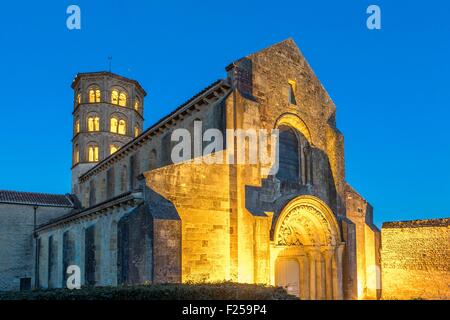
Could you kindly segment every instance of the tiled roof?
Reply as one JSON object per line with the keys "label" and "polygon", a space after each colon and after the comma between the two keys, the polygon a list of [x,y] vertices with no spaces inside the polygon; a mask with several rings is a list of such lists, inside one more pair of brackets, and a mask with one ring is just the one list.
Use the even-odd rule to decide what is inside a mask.
{"label": "tiled roof", "polygon": [[10,191],[4,190],[0,190],[0,203],[23,204],[30,205],[64,207],[73,207],[74,205],[69,195],[52,194],[25,192]]}

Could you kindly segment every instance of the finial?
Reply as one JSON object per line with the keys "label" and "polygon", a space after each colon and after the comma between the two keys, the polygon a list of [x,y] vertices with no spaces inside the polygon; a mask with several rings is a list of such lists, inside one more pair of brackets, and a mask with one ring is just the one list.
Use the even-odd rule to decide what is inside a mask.
{"label": "finial", "polygon": [[109,72],[111,72],[112,66],[112,56],[108,56],[109,66]]}

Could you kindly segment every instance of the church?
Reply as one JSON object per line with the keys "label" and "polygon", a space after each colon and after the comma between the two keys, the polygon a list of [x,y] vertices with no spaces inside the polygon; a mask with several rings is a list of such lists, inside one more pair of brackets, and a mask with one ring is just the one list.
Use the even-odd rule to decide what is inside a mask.
{"label": "church", "polygon": [[[79,73],[73,81],[72,191],[65,195],[58,195],[8,191],[0,191],[0,247],[0,290],[66,287],[68,265],[80,266],[82,285],[103,286],[161,283],[229,281],[283,286],[290,293],[302,299],[379,299],[381,294],[380,230],[373,224],[373,207],[345,180],[344,137],[336,126],[336,107],[293,40],[289,39],[233,62],[225,68],[226,76],[212,83],[147,129],[143,129],[146,91],[138,82],[109,72]],[[173,163],[171,155],[174,144],[171,133],[183,127],[193,133],[196,122],[201,122],[203,132],[209,129],[228,130],[279,130],[276,146],[279,152],[277,173],[267,170],[273,163],[200,163],[194,159]],[[237,149],[237,142],[227,140],[222,149],[200,157],[222,156]]]}

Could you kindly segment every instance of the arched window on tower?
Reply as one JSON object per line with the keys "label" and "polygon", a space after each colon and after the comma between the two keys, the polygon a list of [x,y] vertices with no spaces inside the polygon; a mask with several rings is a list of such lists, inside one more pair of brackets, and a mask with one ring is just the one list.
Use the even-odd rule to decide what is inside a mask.
{"label": "arched window on tower", "polygon": [[110,121],[110,131],[113,133],[117,133],[118,131],[118,119],[114,117],[112,117]]}
{"label": "arched window on tower", "polygon": [[97,87],[91,87],[89,90],[89,103],[97,103],[101,102],[101,92],[99,88]]}
{"label": "arched window on tower", "polygon": [[76,119],[75,124],[75,129],[74,127],[75,134],[78,134],[80,131],[80,123],[79,119]]}
{"label": "arched window on tower", "polygon": [[110,147],[110,154],[114,154],[119,148],[116,144],[111,144]]}
{"label": "arched window on tower", "polygon": [[99,149],[98,145],[94,144],[88,146],[88,161],[91,162],[98,162],[99,158]]}
{"label": "arched window on tower", "polygon": [[78,144],[76,144],[74,148],[74,156],[73,163],[76,164],[78,163],[80,159],[79,158],[79,151]]}
{"label": "arched window on tower", "polygon": [[134,104],[134,109],[139,112],[140,106],[140,102],[138,98],[136,96]]}
{"label": "arched window on tower", "polygon": [[126,133],[126,124],[125,120],[121,119],[120,121],[119,119],[118,132],[120,134],[125,135]]}
{"label": "arched window on tower", "polygon": [[135,137],[139,136],[140,132],[140,130],[138,126],[135,126],[134,131],[134,135]]}
{"label": "arched window on tower", "polygon": [[88,131],[91,132],[96,131],[100,131],[100,118],[97,116],[89,116],[87,120],[88,127]]}
{"label": "arched window on tower", "polygon": [[123,92],[122,91],[119,95],[119,105],[122,106],[126,106],[127,104],[127,95]]}
{"label": "arched window on tower", "polygon": [[279,167],[276,176],[279,180],[284,181],[295,182],[299,182],[300,177],[301,159],[299,149],[299,143],[296,134],[294,130],[286,126],[282,126],[278,128],[279,130]]}
{"label": "arched window on tower", "polygon": [[111,95],[111,102],[112,104],[116,104],[116,106],[119,102],[119,92],[116,90],[112,90]]}
{"label": "arched window on tower", "polygon": [[81,102],[81,95],[82,94],[78,93],[76,99],[76,100],[79,105]]}

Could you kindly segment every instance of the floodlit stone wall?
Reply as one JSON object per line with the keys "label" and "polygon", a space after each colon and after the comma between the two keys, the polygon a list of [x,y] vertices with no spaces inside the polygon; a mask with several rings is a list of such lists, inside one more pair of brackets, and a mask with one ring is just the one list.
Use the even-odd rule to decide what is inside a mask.
{"label": "floodlit stone wall", "polygon": [[445,219],[421,220],[402,222],[392,222],[384,223],[382,229],[382,249],[381,253],[382,265],[382,295],[384,299],[450,299],[450,218]]}

